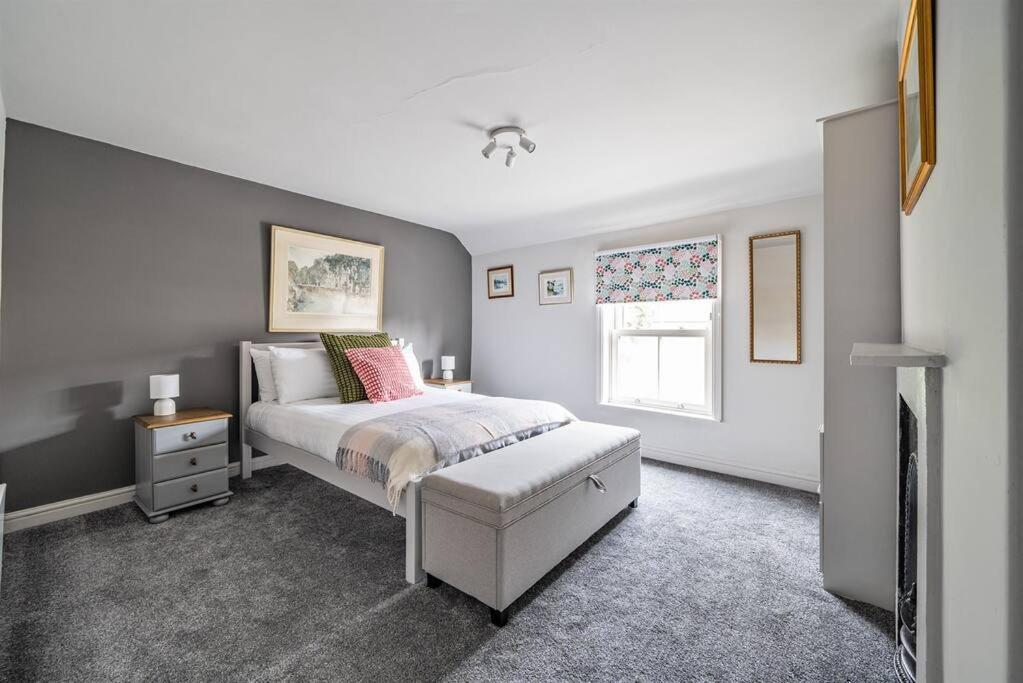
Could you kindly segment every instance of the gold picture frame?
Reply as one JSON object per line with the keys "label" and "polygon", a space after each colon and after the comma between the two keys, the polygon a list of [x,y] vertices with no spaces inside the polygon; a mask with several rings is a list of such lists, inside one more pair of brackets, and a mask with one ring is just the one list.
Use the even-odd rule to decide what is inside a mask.
{"label": "gold picture frame", "polygon": [[932,0],[911,0],[903,39],[899,65],[898,90],[901,206],[906,215],[911,214],[936,163],[936,139]]}
{"label": "gold picture frame", "polygon": [[384,277],[384,246],[378,245],[275,225],[271,227],[271,252],[269,314],[269,332],[379,332],[382,328],[382,312]]}
{"label": "gold picture frame", "polygon": [[[801,364],[802,356],[801,268],[801,230],[795,229],[750,236],[748,242],[749,286],[749,359],[750,363]],[[790,358],[768,357],[761,356],[756,343],[757,336],[756,323],[757,319],[756,296],[755,242],[760,241],[783,241],[777,246],[788,246],[787,238],[793,238],[791,243],[794,248],[794,293],[795,316],[790,320],[794,327],[794,348]],[[774,286],[774,295],[780,287]],[[784,306],[781,309],[784,314]]]}

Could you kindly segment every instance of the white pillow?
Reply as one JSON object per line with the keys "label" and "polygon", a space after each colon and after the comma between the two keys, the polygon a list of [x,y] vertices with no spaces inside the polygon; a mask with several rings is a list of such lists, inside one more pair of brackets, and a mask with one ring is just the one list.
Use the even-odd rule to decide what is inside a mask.
{"label": "white pillow", "polygon": [[412,377],[414,383],[417,389],[425,389],[425,384],[422,375],[421,366],[414,352],[412,343],[408,343],[401,350]]}
{"label": "white pillow", "polygon": [[338,395],[338,389],[325,350],[321,348],[291,348],[270,346],[270,363],[278,402],[282,404],[311,399]]}
{"label": "white pillow", "polygon": [[267,350],[252,348],[250,352],[253,362],[257,378],[260,401],[275,401],[277,398],[270,362],[270,352]]}

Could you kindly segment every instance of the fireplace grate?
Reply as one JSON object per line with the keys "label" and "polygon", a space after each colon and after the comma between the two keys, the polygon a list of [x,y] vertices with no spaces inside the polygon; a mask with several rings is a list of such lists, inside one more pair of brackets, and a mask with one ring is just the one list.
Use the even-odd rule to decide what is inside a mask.
{"label": "fireplace grate", "polygon": [[901,681],[915,682],[916,657],[917,609],[917,572],[918,466],[917,443],[917,419],[900,395],[899,408],[899,463],[898,570],[896,629],[897,639],[895,667]]}

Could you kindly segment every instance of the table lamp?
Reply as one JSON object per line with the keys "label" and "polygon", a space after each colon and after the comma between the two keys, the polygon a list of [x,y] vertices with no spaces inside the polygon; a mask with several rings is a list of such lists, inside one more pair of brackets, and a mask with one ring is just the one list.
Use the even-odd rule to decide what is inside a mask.
{"label": "table lamp", "polygon": [[156,399],[153,414],[157,416],[173,415],[176,411],[175,403],[172,399],[179,396],[179,374],[150,376],[150,399]]}
{"label": "table lamp", "polygon": [[446,381],[454,380],[453,371],[455,368],[455,356],[442,356],[441,359],[442,379]]}

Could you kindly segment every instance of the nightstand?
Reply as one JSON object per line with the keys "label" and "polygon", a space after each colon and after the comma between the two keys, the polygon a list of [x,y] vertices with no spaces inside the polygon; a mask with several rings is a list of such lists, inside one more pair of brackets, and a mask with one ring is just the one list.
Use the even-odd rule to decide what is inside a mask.
{"label": "nightstand", "polygon": [[472,393],[472,387],[471,380],[465,379],[458,379],[446,380],[438,378],[433,378],[429,379],[425,379],[424,383],[432,387],[450,390]]}
{"label": "nightstand", "polygon": [[148,517],[150,523],[159,523],[167,520],[170,512],[194,505],[211,501],[218,506],[227,503],[232,493],[228,487],[228,419],[232,417],[231,413],[205,408],[178,411],[168,416],[135,416],[135,435],[136,503]]}

